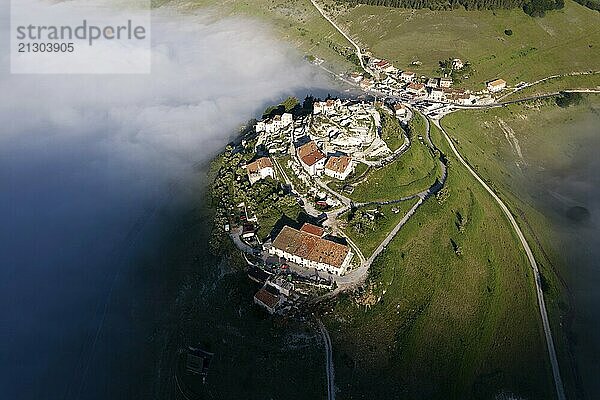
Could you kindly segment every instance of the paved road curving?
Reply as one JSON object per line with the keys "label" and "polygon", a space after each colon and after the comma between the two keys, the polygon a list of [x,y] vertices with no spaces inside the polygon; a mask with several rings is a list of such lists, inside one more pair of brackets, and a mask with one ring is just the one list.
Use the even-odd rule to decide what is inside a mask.
{"label": "paved road curving", "polygon": [[317,319],[318,326],[324,342],[326,358],[326,368],[327,384],[328,400],[335,400],[335,391],[334,378],[335,380],[334,370],[332,348],[331,340],[329,334],[327,330],[323,324],[320,319]]}
{"label": "paved road curving", "polygon": [[315,0],[310,0],[313,5],[326,20],[341,34],[345,37],[347,41],[351,43],[356,50],[356,54],[359,59],[361,68],[367,73],[372,74],[372,72],[368,70],[364,64],[362,52],[358,44],[353,41],[348,34],[347,34],[328,16],[326,14],[323,10],[317,3]]}
{"label": "paved road curving", "polygon": [[[334,277],[339,290],[346,289],[361,283],[366,279],[369,268],[375,260],[385,249],[400,230],[409,220],[424,201],[428,197],[438,192],[444,185],[447,178],[447,166],[441,161],[439,161],[442,172],[441,179],[425,190],[407,198],[402,199],[402,201],[412,198],[418,198],[417,202],[404,216],[379,245],[368,259],[362,261],[359,267],[341,276]],[[423,116],[426,121],[426,136],[429,137],[430,133],[430,128],[429,119]],[[383,202],[377,204],[391,203],[395,201]],[[432,148],[436,149],[432,142],[431,144]]]}
{"label": "paved road curving", "polygon": [[434,123],[441,131],[453,152],[461,163],[495,200],[509,220],[524,249],[534,274],[534,278],[540,315],[541,316],[549,357],[551,363],[557,398],[560,400],[565,400],[566,398],[562,381],[551,330],[546,309],[543,292],[541,286],[541,278],[538,266],[532,251],[524,235],[512,214],[506,205],[496,194],[470,166],[463,158],[446,132],[441,125],[439,121],[434,121]]}

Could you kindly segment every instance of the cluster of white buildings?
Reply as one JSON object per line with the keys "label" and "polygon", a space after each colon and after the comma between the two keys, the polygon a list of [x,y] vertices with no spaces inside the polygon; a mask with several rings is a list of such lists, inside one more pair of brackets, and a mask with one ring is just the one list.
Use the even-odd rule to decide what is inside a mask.
{"label": "cluster of white buildings", "polygon": [[263,132],[270,133],[274,133],[280,131],[280,130],[289,126],[293,123],[293,117],[291,113],[285,113],[281,115],[275,115],[273,118],[262,121],[257,121],[255,128],[257,133]]}
{"label": "cluster of white buildings", "polygon": [[255,129],[258,135],[256,146],[264,145],[270,154],[285,152],[289,145],[291,133],[294,128],[294,121],[291,113],[285,113],[281,115],[276,115],[269,119],[256,122]]}
{"label": "cluster of white buildings", "polygon": [[339,151],[351,155],[361,151],[372,144],[378,137],[378,131],[381,125],[381,118],[375,106],[370,103],[343,102],[339,99],[331,100],[315,102],[312,121],[308,132],[310,136],[321,144],[326,152],[331,153]]}
{"label": "cluster of white buildings", "polygon": [[[476,95],[464,90],[451,88],[453,82],[451,77],[431,78],[417,76],[415,72],[409,70],[401,71],[393,66],[389,61],[375,58],[370,58],[367,66],[376,79],[366,78],[360,73],[351,73],[348,79],[358,84],[365,90],[373,90],[393,96],[399,96],[404,95],[414,100],[429,100],[439,102],[446,102],[464,105],[474,104],[480,99]],[[499,92],[506,88],[506,81],[499,79],[486,83],[487,92],[494,94]],[[465,65],[461,59],[456,58],[451,61],[452,70],[462,70]],[[482,97],[482,101],[487,100]]]}
{"label": "cluster of white buildings", "polygon": [[462,105],[470,105],[475,103],[479,98],[473,94],[469,91],[463,89],[445,88],[432,88],[429,93],[427,99],[435,101],[440,101],[449,102]]}

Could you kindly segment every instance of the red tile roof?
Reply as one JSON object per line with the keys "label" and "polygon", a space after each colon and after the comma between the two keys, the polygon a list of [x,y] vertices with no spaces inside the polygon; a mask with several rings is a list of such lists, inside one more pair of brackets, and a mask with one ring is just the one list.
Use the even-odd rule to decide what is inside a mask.
{"label": "red tile roof", "polygon": [[273,242],[272,247],[308,260],[338,267],[342,265],[347,256],[350,251],[348,246],[324,239],[303,231],[297,230],[286,225]]}
{"label": "red tile roof", "polygon": [[272,309],[278,305],[279,301],[279,296],[273,294],[268,291],[264,288],[261,288],[254,296],[255,299],[259,301],[259,302]]}
{"label": "red tile roof", "polygon": [[271,167],[273,166],[271,161],[270,159],[266,157],[262,157],[247,165],[246,167],[248,172],[251,173],[256,173],[262,169],[264,168]]}
{"label": "red tile roof", "polygon": [[411,90],[422,90],[424,87],[424,85],[419,83],[410,83],[407,88]]}
{"label": "red tile roof", "polygon": [[324,233],[324,229],[321,227],[308,223],[304,223],[300,230],[301,231],[321,237]]}
{"label": "red tile roof", "polygon": [[344,173],[347,169],[350,164],[352,159],[348,156],[344,156],[336,157],[338,156],[333,156],[328,159],[325,168],[333,171],[339,173]]}
{"label": "red tile roof", "polygon": [[326,156],[321,152],[313,140],[307,143],[299,147],[297,150],[298,157],[302,160],[303,163],[309,166],[313,165],[324,158]]}

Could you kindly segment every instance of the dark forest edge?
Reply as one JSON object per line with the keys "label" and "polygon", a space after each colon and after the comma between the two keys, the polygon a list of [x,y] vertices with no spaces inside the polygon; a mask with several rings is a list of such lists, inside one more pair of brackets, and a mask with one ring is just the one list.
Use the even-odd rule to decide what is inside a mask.
{"label": "dark forest edge", "polygon": [[[467,10],[500,9],[508,9],[521,8],[524,12],[533,17],[543,17],[547,11],[564,8],[564,0],[338,0],[353,5],[362,4],[400,8],[408,8],[417,9],[428,8],[432,10],[451,10],[463,7]],[[600,11],[600,0],[574,0],[578,3],[593,10]]]}

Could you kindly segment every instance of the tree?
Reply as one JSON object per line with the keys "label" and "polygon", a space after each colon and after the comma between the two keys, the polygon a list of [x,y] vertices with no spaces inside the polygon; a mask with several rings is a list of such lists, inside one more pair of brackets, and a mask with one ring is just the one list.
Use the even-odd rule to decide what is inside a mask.
{"label": "tree", "polygon": [[292,96],[290,96],[281,103],[285,109],[286,113],[292,111],[295,107],[299,105],[299,101],[296,97]]}
{"label": "tree", "polygon": [[571,92],[561,92],[561,94],[557,97],[555,101],[558,106],[562,108],[566,108],[572,105],[578,105],[583,101],[583,97],[581,93]]}

